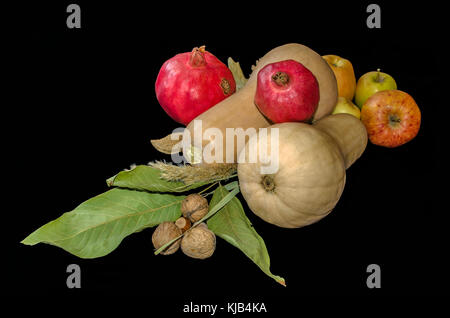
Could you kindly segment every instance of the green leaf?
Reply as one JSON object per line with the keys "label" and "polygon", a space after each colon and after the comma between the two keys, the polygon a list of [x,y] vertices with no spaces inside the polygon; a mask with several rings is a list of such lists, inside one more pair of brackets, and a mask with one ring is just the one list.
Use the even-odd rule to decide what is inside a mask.
{"label": "green leaf", "polygon": [[228,67],[232,73],[236,83],[236,91],[240,89],[245,85],[248,80],[249,79],[246,79],[240,66],[239,62],[235,62],[230,56],[228,59]]}
{"label": "green leaf", "polygon": [[[210,207],[209,211],[204,217],[197,221],[194,225],[196,225],[208,219],[218,212],[221,209],[225,206],[240,192],[240,188],[235,186],[236,187],[233,187],[231,192],[227,191],[226,195],[221,198],[218,202],[216,201],[212,201],[210,202]],[[222,187],[220,183],[218,188]],[[215,192],[214,190],[214,194],[217,190],[217,188]],[[214,204],[213,207],[211,204]]]}
{"label": "green leaf", "polygon": [[94,258],[103,256],[114,250],[126,236],[166,221],[174,221],[181,216],[181,203],[185,196],[144,192],[125,189],[115,188],[86,201],[70,212],[64,214],[57,219],[46,224],[35,231],[20,243],[28,245],[34,245],[38,243],[46,243],[57,246],[81,258]]}
{"label": "green leaf", "polygon": [[107,180],[108,186],[113,186],[138,190],[144,190],[152,192],[170,192],[179,193],[201,187],[212,182],[210,181],[200,182],[188,185],[182,182],[172,181],[167,181],[161,178],[161,171],[153,167],[144,165],[139,165],[131,170],[123,171],[112,177]]}
{"label": "green leaf", "polygon": [[[274,275],[270,271],[270,258],[265,244],[262,238],[258,234],[245,214],[244,210],[238,198],[234,197],[223,208],[220,212],[209,218],[207,222],[208,228],[214,232],[218,236],[225,240],[242,251],[248,257],[267,275],[285,287],[285,281],[282,277]],[[213,206],[227,196],[228,192],[224,187],[219,186],[214,193],[209,206]]]}
{"label": "green leaf", "polygon": [[233,181],[225,185],[224,186],[226,190],[230,191],[236,188],[239,188],[239,182],[237,181]]}

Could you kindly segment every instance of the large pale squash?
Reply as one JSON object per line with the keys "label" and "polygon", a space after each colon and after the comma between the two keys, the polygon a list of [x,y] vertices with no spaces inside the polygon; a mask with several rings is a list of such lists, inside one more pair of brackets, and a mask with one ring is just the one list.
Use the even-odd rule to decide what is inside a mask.
{"label": "large pale squash", "polygon": [[[346,178],[345,165],[342,153],[334,139],[326,133],[307,124],[301,123],[284,123],[268,127],[268,139],[261,138],[259,133],[252,136],[239,156],[238,173],[241,191],[251,210],[265,221],[281,227],[290,228],[301,227],[316,222],[328,214],[334,207],[338,201],[344,188]],[[274,129],[278,129],[278,171],[268,174],[262,173],[263,162],[267,159],[259,155],[261,147],[268,147],[268,154],[272,154],[277,151],[270,142]],[[250,163],[251,153],[258,154],[256,162]]]}

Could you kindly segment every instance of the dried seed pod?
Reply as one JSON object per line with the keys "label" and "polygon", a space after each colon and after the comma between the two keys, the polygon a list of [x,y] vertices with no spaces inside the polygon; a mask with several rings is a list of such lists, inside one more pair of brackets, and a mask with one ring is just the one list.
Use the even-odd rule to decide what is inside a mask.
{"label": "dried seed pod", "polygon": [[[174,222],[164,222],[159,224],[153,233],[152,237],[152,241],[155,249],[158,249],[165,244],[174,239],[182,234],[182,231],[176,226]],[[159,254],[168,255],[173,254],[179,249],[180,245],[180,240],[177,240],[163,251]]]}
{"label": "dried seed pod", "polygon": [[198,194],[189,194],[183,201],[181,207],[181,211],[184,217],[189,219],[193,223],[199,220],[207,214],[209,209],[208,205],[208,201],[202,196]]}
{"label": "dried seed pod", "polygon": [[202,223],[197,226],[192,228],[187,231],[181,241],[181,248],[184,254],[190,257],[200,259],[204,259],[210,257],[214,252],[216,244],[216,237],[214,233],[209,229],[205,223]]}
{"label": "dried seed pod", "polygon": [[175,224],[182,232],[183,233],[191,227],[191,221],[188,219],[184,217],[181,217],[175,221]]}

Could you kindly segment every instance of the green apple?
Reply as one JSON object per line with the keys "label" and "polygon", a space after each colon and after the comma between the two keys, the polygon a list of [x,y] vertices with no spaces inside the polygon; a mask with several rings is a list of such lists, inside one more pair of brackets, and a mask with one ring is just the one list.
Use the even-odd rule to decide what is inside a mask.
{"label": "green apple", "polygon": [[344,97],[339,97],[336,105],[332,113],[332,114],[345,113],[350,114],[354,116],[359,119],[360,119],[360,109],[352,102],[348,100]]}
{"label": "green apple", "polygon": [[368,72],[360,77],[358,81],[356,86],[355,97],[355,101],[356,105],[360,108],[364,105],[365,101],[375,93],[379,91],[388,90],[393,90],[397,89],[397,85],[393,77],[388,74],[381,72],[379,68],[377,71]]}

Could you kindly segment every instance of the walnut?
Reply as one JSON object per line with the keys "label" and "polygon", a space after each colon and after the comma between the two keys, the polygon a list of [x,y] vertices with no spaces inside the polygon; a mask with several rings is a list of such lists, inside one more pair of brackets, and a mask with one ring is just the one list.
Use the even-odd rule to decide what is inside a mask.
{"label": "walnut", "polygon": [[189,219],[193,223],[199,220],[207,214],[209,209],[208,202],[204,197],[198,194],[189,194],[183,201],[181,207],[181,211],[184,217]]}
{"label": "walnut", "polygon": [[216,244],[216,237],[214,233],[210,231],[205,223],[202,223],[197,226],[192,228],[185,232],[185,234],[181,241],[181,249],[183,253],[190,257],[200,259],[204,259],[210,257],[214,252]]}
{"label": "walnut", "polygon": [[181,217],[175,221],[175,224],[182,232],[183,233],[191,227],[191,221],[188,219],[184,217]]}
{"label": "walnut", "polygon": [[[174,239],[182,234],[182,231],[176,226],[174,222],[164,222],[159,224],[153,233],[152,237],[152,241],[155,249],[158,249],[165,244]],[[177,240],[163,251],[159,254],[168,255],[173,254],[179,249],[180,245],[180,240]]]}

